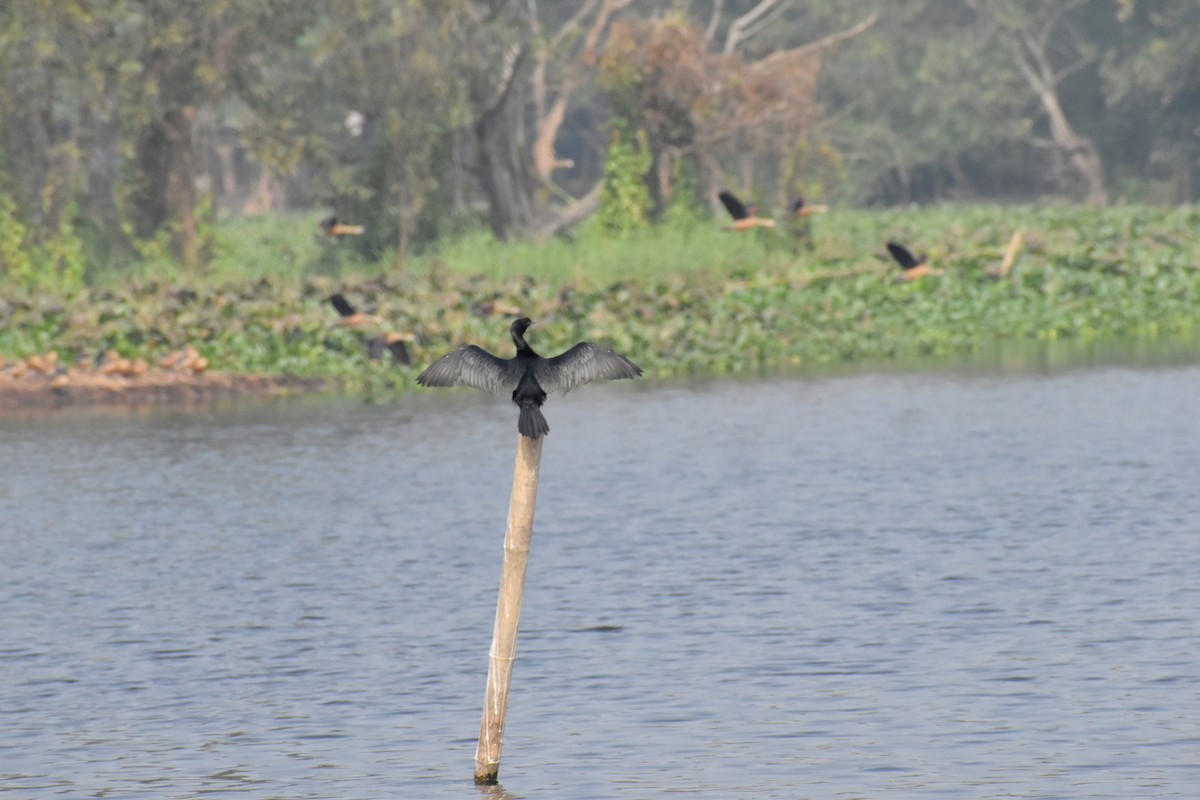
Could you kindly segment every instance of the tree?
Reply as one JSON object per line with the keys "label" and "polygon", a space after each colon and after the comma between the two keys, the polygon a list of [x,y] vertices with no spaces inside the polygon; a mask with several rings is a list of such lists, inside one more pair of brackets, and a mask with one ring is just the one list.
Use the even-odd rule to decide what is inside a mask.
{"label": "tree", "polygon": [[1045,3],[1038,0],[1008,0],[983,3],[978,0],[969,0],[968,4],[986,20],[993,22],[999,27],[999,38],[1009,53],[1019,73],[1037,98],[1047,120],[1049,139],[1038,138],[1032,141],[1053,151],[1058,174],[1062,174],[1061,162],[1067,162],[1084,182],[1087,201],[1101,206],[1108,203],[1104,165],[1101,155],[1091,138],[1077,131],[1065,112],[1060,94],[1063,82],[1071,75],[1096,62],[1099,51],[1095,43],[1086,39],[1070,21],[1071,13],[1084,13],[1094,0],[1066,0],[1056,3]]}
{"label": "tree", "polygon": [[823,54],[838,43],[869,29],[876,17],[870,14],[851,27],[808,44],[783,46],[778,41],[765,56],[745,57],[737,50],[774,19],[770,13],[782,14],[793,4],[765,1],[732,22],[720,52],[713,50],[713,38],[719,26],[703,28],[682,15],[666,15],[654,21],[633,20],[615,25],[610,45],[601,59],[601,75],[616,119],[645,134],[651,158],[650,190],[656,214],[661,213],[671,196],[671,179],[679,159],[686,160],[707,195],[711,195],[729,172],[738,175],[737,184],[754,187],[785,203],[794,195],[795,169],[780,170],[780,164],[794,164],[816,133],[818,110],[814,96]]}
{"label": "tree", "polygon": [[[1153,3],[1119,0],[1114,17],[1115,41],[1100,57],[1099,68],[1109,115],[1100,144],[1121,183],[1136,197],[1182,203],[1195,202],[1200,196],[1200,133],[1195,109],[1200,108],[1200,39],[1194,32],[1200,29],[1200,5],[1181,2]],[[1162,185],[1166,191],[1155,191],[1155,184]]]}
{"label": "tree", "polygon": [[305,23],[304,7],[279,0],[223,0],[219,2],[174,3],[169,0],[17,0],[0,12],[3,101],[10,111],[36,104],[37,116],[3,114],[4,145],[18,185],[23,208],[37,208],[32,187],[51,186],[62,193],[52,206],[67,208],[78,197],[108,243],[123,252],[129,244],[167,231],[174,254],[187,267],[196,267],[203,258],[197,215],[200,166],[195,138],[197,125],[219,102],[258,80],[259,69],[276,49],[291,47],[294,35]]}

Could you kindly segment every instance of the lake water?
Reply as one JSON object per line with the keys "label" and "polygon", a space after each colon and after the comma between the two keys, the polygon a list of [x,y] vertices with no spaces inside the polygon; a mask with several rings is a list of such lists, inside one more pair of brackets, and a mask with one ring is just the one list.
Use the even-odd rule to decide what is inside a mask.
{"label": "lake water", "polygon": [[0,418],[0,798],[659,798],[1200,798],[1200,366],[1112,367],[1044,373],[948,372],[586,388],[552,401],[499,789],[471,785],[515,444],[515,408],[465,392],[421,393],[390,407],[311,399],[249,402],[202,411],[70,412]]}

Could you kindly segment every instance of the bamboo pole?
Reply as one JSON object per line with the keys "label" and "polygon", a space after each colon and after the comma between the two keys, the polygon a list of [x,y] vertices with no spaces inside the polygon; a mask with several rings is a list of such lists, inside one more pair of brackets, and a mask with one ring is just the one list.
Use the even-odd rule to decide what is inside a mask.
{"label": "bamboo pole", "polygon": [[488,785],[497,783],[498,777],[509,688],[514,660],[528,554],[530,545],[543,437],[533,438],[519,436],[507,528],[504,544],[504,555],[492,644],[489,655],[489,667],[480,734],[475,760],[475,783]]}

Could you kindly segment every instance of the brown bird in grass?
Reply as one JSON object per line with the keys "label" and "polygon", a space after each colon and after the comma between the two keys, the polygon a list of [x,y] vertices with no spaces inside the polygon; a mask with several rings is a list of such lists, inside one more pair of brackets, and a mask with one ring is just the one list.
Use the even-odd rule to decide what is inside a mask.
{"label": "brown bird in grass", "polygon": [[[376,360],[382,358],[385,351],[390,353],[395,364],[407,366],[412,362],[406,343],[416,340],[413,335],[395,332],[387,332],[374,336],[360,335],[369,359]],[[376,317],[357,310],[341,293],[335,293],[327,299],[341,317],[340,322],[344,327],[357,328],[378,321]]]}
{"label": "brown bird in grass", "polygon": [[761,218],[756,215],[757,207],[754,205],[746,206],[734,195],[728,191],[722,191],[717,194],[719,200],[735,221],[726,230],[741,231],[761,227],[775,228],[776,223],[773,219]]}
{"label": "brown bird in grass", "polygon": [[540,409],[550,392],[566,393],[579,385],[597,380],[632,379],[643,374],[640,367],[612,350],[587,342],[578,343],[560,355],[550,358],[541,357],[527,343],[523,335],[533,322],[523,316],[510,325],[510,335],[517,349],[515,357],[508,359],[498,357],[474,345],[467,345],[439,358],[417,377],[418,384],[431,387],[467,385],[498,395],[511,391],[512,402],[520,408],[518,431],[523,436],[535,439],[549,433],[549,426]]}
{"label": "brown bird in grass", "polygon": [[335,216],[330,216],[319,221],[319,226],[324,235],[328,237],[339,238],[346,236],[359,235],[364,234],[365,228],[360,225],[351,225],[340,223]]}
{"label": "brown bird in grass", "polygon": [[893,241],[888,241],[886,246],[893,259],[898,263],[902,271],[901,278],[907,281],[915,280],[927,276],[943,274],[941,270],[934,269],[928,265],[928,258],[926,253],[922,253],[918,256],[914,256],[905,246]]}

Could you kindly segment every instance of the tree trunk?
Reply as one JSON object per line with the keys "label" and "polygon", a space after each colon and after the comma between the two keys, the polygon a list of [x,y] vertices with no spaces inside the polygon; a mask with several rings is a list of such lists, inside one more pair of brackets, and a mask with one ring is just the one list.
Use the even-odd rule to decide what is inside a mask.
{"label": "tree trunk", "polygon": [[1087,188],[1087,201],[1094,205],[1107,205],[1109,201],[1106,188],[1103,165],[1099,152],[1090,138],[1077,134],[1070,125],[1052,88],[1044,87],[1038,89],[1039,99],[1049,118],[1051,135],[1054,142],[1067,156],[1071,165],[1084,181]]}
{"label": "tree trunk", "polygon": [[[1048,118],[1051,138],[1058,151],[1062,153],[1086,185],[1087,202],[1096,205],[1107,205],[1108,201],[1103,164],[1098,150],[1090,139],[1074,131],[1062,108],[1057,95],[1057,86],[1063,76],[1086,62],[1084,58],[1068,69],[1055,73],[1047,54],[1046,32],[1039,38],[1023,32],[1012,40],[1011,48],[1016,66],[1037,97]],[[1053,24],[1053,20],[1044,30],[1049,31]]]}
{"label": "tree trunk", "polygon": [[86,173],[84,208],[85,212],[97,229],[103,233],[104,241],[110,249],[110,255],[117,261],[124,261],[133,256],[133,250],[121,224],[121,214],[117,202],[121,162],[121,130],[116,121],[116,103],[107,92],[96,100],[94,105],[86,102],[82,108],[81,141]]}
{"label": "tree trunk", "polygon": [[164,198],[168,221],[172,226],[172,250],[185,269],[193,269],[199,262],[199,245],[195,212],[196,201],[195,184],[195,162],[192,144],[192,130],[195,113],[194,107],[187,106],[166,112],[162,125],[168,148],[166,181]]}
{"label": "tree trunk", "polygon": [[192,146],[192,129],[195,112],[194,107],[187,106],[167,111],[156,124],[148,128],[138,144],[136,159],[138,174],[137,188],[132,198],[135,216],[134,229],[138,238],[148,238],[165,225],[172,225],[171,242],[172,252],[185,268],[193,268],[199,261],[200,254],[196,221],[195,165]]}
{"label": "tree trunk", "polygon": [[479,179],[488,203],[489,221],[494,237],[503,242],[527,230],[532,222],[531,200],[527,189],[526,170],[521,155],[521,144],[513,138],[514,126],[508,121],[507,102],[484,113],[475,124]]}

